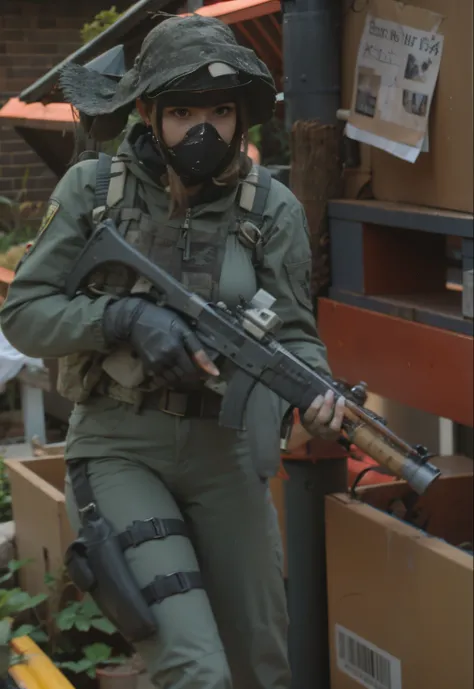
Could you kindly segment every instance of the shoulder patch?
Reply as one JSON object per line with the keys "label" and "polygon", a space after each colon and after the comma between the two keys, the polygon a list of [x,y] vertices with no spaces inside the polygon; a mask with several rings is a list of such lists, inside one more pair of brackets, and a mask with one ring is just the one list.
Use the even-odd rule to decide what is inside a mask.
{"label": "shoulder patch", "polygon": [[54,218],[60,207],[59,202],[55,200],[51,200],[49,203],[45,213],[43,217],[38,231],[36,239],[38,239],[48,227]]}
{"label": "shoulder patch", "polygon": [[14,272],[16,273],[23,264],[32,253],[39,242],[40,238],[51,223],[60,208],[60,203],[55,200],[50,200],[49,204],[43,217],[39,228],[35,238],[25,244],[25,249],[23,255],[15,267]]}

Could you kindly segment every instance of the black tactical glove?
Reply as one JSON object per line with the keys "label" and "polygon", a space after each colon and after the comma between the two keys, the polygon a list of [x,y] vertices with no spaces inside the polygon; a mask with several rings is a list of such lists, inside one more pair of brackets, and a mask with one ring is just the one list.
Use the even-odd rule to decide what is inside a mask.
{"label": "black tactical glove", "polygon": [[195,382],[203,377],[198,367],[212,375],[219,375],[218,370],[204,351],[201,342],[183,320],[171,310],[156,305],[140,297],[127,297],[109,304],[104,315],[103,327],[105,338],[108,344],[116,344],[122,342],[128,342],[144,364],[145,372],[164,379],[167,383],[186,382]]}

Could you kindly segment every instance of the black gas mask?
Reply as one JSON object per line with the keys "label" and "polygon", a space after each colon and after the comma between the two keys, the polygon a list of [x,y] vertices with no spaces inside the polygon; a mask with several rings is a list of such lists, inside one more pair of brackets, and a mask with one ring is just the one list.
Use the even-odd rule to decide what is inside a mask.
{"label": "black gas mask", "polygon": [[[242,135],[242,127],[239,102],[234,91],[230,89],[199,93],[187,92],[174,92],[160,96],[156,116],[156,129],[159,133],[158,139],[154,139],[163,159],[176,173],[185,187],[195,186],[208,182],[213,178],[218,177],[230,164],[240,146]],[[201,123],[190,128],[179,143],[170,147],[166,146],[162,133],[162,115],[165,107],[206,107],[218,106],[226,102],[237,102],[237,116],[236,129],[232,140],[229,144],[220,136],[216,128],[208,122]]]}
{"label": "black gas mask", "polygon": [[201,123],[190,128],[183,139],[174,146],[165,148],[165,155],[167,162],[180,178],[185,186],[197,185],[207,181],[223,172],[232,160],[235,149],[235,139],[229,144],[223,140],[214,126],[209,123]]}

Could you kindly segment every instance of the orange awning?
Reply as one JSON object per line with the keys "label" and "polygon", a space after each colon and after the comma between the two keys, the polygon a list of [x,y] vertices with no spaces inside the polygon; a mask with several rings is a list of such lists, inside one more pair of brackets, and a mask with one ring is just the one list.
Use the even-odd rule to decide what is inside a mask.
{"label": "orange awning", "polygon": [[[240,43],[254,49],[259,56],[273,72],[278,82],[281,76],[282,66],[281,31],[280,23],[276,16],[281,10],[280,0],[229,0],[200,8],[195,13],[210,17],[215,17],[232,26]],[[51,103],[44,105],[40,102],[28,104],[21,101],[17,98],[11,98],[0,111],[1,123],[16,127],[36,128],[42,130],[73,131],[74,127],[73,113],[69,104],[61,103]]]}
{"label": "orange awning", "polygon": [[52,103],[45,105],[41,103],[26,104],[17,98],[11,98],[0,111],[0,118],[12,125],[16,127],[24,127],[64,131],[72,131],[74,128],[74,122],[73,113],[70,105],[66,103]]}
{"label": "orange awning", "polygon": [[280,12],[281,7],[280,0],[228,0],[228,1],[202,7],[196,10],[196,13],[209,17],[215,17],[228,24],[234,24],[238,22],[247,21],[273,13]]}

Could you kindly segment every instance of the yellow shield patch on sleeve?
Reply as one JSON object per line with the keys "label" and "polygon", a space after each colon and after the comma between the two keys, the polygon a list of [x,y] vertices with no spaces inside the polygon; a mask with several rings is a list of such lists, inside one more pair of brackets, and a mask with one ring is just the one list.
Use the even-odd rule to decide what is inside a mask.
{"label": "yellow shield patch on sleeve", "polygon": [[47,228],[50,224],[54,218],[60,207],[59,202],[55,200],[51,200],[49,203],[45,213],[43,217],[37,234],[37,240]]}

